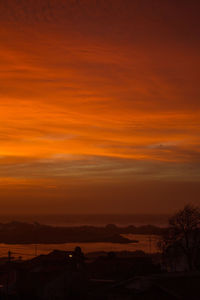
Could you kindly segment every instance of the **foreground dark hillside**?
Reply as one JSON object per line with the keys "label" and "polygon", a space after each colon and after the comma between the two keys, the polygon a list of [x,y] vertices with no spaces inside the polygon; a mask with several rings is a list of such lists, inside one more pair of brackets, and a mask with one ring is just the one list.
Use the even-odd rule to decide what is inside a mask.
{"label": "foreground dark hillside", "polygon": [[159,254],[150,255],[140,251],[134,252],[113,252],[98,254],[96,253],[84,255],[80,247],[76,247],[74,251],[60,251],[56,250],[46,255],[41,255],[26,261],[9,259],[0,261],[0,299],[3,300],[100,300],[131,300],[136,299],[147,300],[189,300],[199,300],[200,288],[199,282],[200,278],[200,272],[168,272],[163,269],[161,257]]}

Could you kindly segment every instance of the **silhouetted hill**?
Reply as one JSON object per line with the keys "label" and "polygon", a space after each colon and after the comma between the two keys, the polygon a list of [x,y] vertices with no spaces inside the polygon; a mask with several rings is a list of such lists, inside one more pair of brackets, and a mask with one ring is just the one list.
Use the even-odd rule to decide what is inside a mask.
{"label": "silhouetted hill", "polygon": [[17,222],[15,221],[10,223],[0,224],[0,243],[20,244],[45,243],[54,243],[89,242],[101,242],[124,243],[130,243],[137,242],[137,240],[133,241],[120,235],[129,233],[136,234],[161,234],[163,229],[153,226],[143,226],[139,227],[131,226],[121,228],[113,224],[110,224],[105,227],[82,226],[80,227],[56,227],[44,225],[37,223],[29,223]]}

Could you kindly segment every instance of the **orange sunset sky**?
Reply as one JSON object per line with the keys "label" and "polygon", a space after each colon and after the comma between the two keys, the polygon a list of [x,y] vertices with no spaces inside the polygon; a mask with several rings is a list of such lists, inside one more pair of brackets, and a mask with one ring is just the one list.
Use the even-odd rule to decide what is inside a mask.
{"label": "orange sunset sky", "polygon": [[148,213],[171,212],[188,202],[200,204],[200,22],[199,18],[200,2],[193,0],[151,0],[20,0],[0,0],[0,191],[1,213]]}

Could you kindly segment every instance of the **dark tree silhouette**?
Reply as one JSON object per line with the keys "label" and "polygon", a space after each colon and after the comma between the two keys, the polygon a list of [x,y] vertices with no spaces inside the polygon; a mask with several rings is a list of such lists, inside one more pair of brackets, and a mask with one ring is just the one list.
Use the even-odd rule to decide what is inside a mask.
{"label": "dark tree silhouette", "polygon": [[199,264],[200,237],[200,208],[192,205],[187,204],[183,209],[179,211],[175,214],[169,219],[169,229],[164,233],[159,242],[159,247],[162,251],[163,255],[170,257],[171,261],[176,260],[180,256],[184,256],[188,266],[188,269],[191,270],[197,269]]}

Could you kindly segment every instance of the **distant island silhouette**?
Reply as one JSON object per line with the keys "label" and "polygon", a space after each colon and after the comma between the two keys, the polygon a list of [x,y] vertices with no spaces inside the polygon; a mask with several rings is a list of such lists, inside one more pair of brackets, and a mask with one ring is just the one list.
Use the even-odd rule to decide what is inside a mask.
{"label": "distant island silhouette", "polygon": [[50,244],[81,242],[87,243],[92,242],[101,242],[122,243],[120,244],[139,242],[136,240],[131,240],[128,238],[121,235],[124,234],[147,234],[158,235],[162,234],[165,229],[166,228],[162,228],[150,225],[140,226],[137,227],[132,225],[125,227],[119,227],[114,224],[109,224],[104,227],[87,226],[67,227],[57,227],[45,225],[36,222],[34,223],[27,223],[14,221],[7,223],[0,223],[0,243],[13,244],[45,244],[52,243]]}

